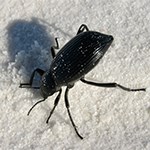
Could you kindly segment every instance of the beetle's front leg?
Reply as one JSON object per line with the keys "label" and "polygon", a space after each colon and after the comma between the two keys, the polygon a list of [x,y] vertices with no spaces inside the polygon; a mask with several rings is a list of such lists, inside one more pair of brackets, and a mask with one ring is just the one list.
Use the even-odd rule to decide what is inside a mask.
{"label": "beetle's front leg", "polygon": [[30,88],[39,89],[39,87],[32,87],[33,79],[35,75],[36,72],[41,76],[46,72],[38,68],[34,70],[30,78],[30,79],[29,83],[20,83],[20,86],[18,87],[23,88]]}
{"label": "beetle's front leg", "polygon": [[83,78],[79,79],[84,83],[91,85],[102,87],[109,88],[117,88],[117,87],[123,90],[128,91],[136,92],[137,91],[146,91],[146,88],[138,88],[136,89],[128,88],[114,82],[115,83],[99,83],[88,81]]}
{"label": "beetle's front leg", "polygon": [[59,93],[56,98],[54,102],[54,104],[53,108],[50,113],[48,118],[47,119],[46,123],[48,123],[50,118],[51,118],[52,115],[56,107],[57,106],[60,99],[61,94],[62,92],[62,88],[61,90],[60,88]]}

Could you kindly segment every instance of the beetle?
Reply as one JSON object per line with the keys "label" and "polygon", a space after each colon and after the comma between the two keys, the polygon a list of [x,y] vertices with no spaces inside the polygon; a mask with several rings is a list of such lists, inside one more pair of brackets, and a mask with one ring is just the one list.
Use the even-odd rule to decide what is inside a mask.
{"label": "beetle", "polygon": [[[104,34],[96,31],[90,31],[86,25],[82,24],[79,28],[77,33],[75,37],[74,37],[66,44],[62,48],[56,55],[54,50],[59,48],[59,44],[58,43],[57,38],[55,38],[56,46],[51,46],[51,51],[53,58],[51,65],[50,64],[50,69],[46,71],[43,70],[38,68],[34,70],[30,78],[30,79],[29,83],[21,83],[19,87],[22,88],[29,88],[40,89],[41,94],[43,98],[43,99],[34,104],[30,109],[28,113],[28,115],[29,115],[32,109],[38,104],[44,101],[50,96],[54,94],[56,92],[58,92],[58,94],[54,101],[54,105],[46,121],[46,123],[48,123],[60,99],[60,98],[62,91],[62,87],[66,85],[65,96],[65,104],[71,122],[76,133],[80,139],[84,139],[83,138],[79,133],[73,120],[70,111],[70,107],[68,99],[68,93],[70,89],[74,86],[75,82],[79,81],[79,80],[83,82],[84,83],[95,86],[111,88],[119,88],[123,90],[130,91],[143,91],[147,90],[144,88],[134,89],[128,88],[114,82],[115,83],[98,83],[89,81],[85,79],[85,75],[95,67],[108,49],[113,41],[113,36]],[[40,87],[35,87],[32,85],[35,74],[36,73],[37,73],[41,76],[41,80]]]}

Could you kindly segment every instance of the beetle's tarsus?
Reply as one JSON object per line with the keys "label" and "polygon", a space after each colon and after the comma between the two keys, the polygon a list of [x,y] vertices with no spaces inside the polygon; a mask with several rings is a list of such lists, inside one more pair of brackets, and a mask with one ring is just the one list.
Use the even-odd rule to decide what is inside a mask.
{"label": "beetle's tarsus", "polygon": [[19,85],[19,88],[27,88],[40,89],[40,87],[34,87],[31,85],[29,84],[31,83],[23,83]]}
{"label": "beetle's tarsus", "polygon": [[122,89],[123,90],[128,91],[131,92],[129,91],[133,92],[142,91],[146,91],[146,88],[133,89],[125,87],[121,85],[116,83],[116,87],[118,87]]}
{"label": "beetle's tarsus", "polygon": [[20,83],[19,88],[31,88],[33,87],[29,84],[31,83]]}

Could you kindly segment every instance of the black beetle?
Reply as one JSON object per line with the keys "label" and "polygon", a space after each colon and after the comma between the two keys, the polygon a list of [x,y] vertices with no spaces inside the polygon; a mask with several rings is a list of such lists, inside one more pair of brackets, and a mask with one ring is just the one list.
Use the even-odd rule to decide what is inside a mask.
{"label": "black beetle", "polygon": [[[69,117],[74,128],[76,132],[80,139],[84,138],[79,134],[75,124],[72,118],[69,107],[68,95],[69,89],[73,87],[75,82],[79,80],[87,84],[88,84],[101,87],[107,87],[111,88],[114,87],[118,87],[124,90],[129,91],[143,91],[147,90],[145,88],[135,89],[130,89],[116,83],[97,83],[89,81],[88,81],[84,78],[85,74],[86,74],[95,67],[108,49],[111,44],[113,40],[113,36],[104,34],[97,32],[93,31],[89,31],[88,27],[86,25],[82,24],[79,28],[76,36],[69,41],[56,55],[54,49],[59,47],[58,42],[56,37],[55,39],[57,46],[55,46],[51,47],[51,51],[53,58],[50,68],[48,71],[44,71],[38,68],[34,70],[31,76],[29,83],[21,83],[19,87],[22,88],[31,88],[40,89],[41,93],[41,94],[44,99],[39,101],[32,106],[28,113],[28,115],[29,115],[32,109],[39,103],[45,101],[48,97],[49,96],[53,95],[55,92],[59,92],[54,102],[54,106],[50,113],[50,114],[46,122],[47,124],[49,120],[54,111],[54,110],[58,103],[61,95],[62,90],[62,86],[68,86],[66,87],[65,96],[65,103]],[[36,72],[42,77],[40,87],[33,87],[32,85],[34,76]]]}

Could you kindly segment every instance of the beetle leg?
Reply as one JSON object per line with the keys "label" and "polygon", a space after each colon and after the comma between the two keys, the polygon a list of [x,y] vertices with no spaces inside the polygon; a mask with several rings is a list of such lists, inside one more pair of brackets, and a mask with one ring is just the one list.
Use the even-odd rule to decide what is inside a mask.
{"label": "beetle leg", "polygon": [[133,91],[131,92],[140,91],[146,91],[146,88],[142,88],[134,89],[128,88],[114,82],[115,83],[97,83],[85,80],[84,78],[79,79],[84,83],[91,85],[102,87],[111,88],[117,88],[117,87],[123,90],[128,91]]}
{"label": "beetle leg", "polygon": [[83,137],[79,134],[75,124],[72,118],[69,107],[70,107],[69,104],[68,97],[68,93],[70,88],[67,86],[65,93],[65,103],[69,117],[72,124],[74,128],[76,133],[79,137],[81,139],[83,139]]}
{"label": "beetle leg", "polygon": [[59,93],[56,98],[54,102],[54,106],[50,113],[50,114],[46,122],[47,124],[49,121],[49,120],[53,113],[60,99],[60,97],[62,92],[62,88],[61,90],[60,88]]}
{"label": "beetle leg", "polygon": [[84,30],[89,31],[88,27],[84,24],[82,24],[79,28],[77,34],[77,35],[82,32],[84,32]]}
{"label": "beetle leg", "polygon": [[36,71],[41,77],[43,75],[45,71],[42,70],[38,68],[34,70],[30,78],[30,79],[29,83],[20,83],[20,86],[18,87],[23,88],[30,88],[39,89],[39,87],[32,87],[33,79],[35,75]]}
{"label": "beetle leg", "polygon": [[52,46],[51,49],[52,57],[54,58],[56,56],[55,49],[59,49],[59,44],[57,38],[55,38],[56,46]]}

